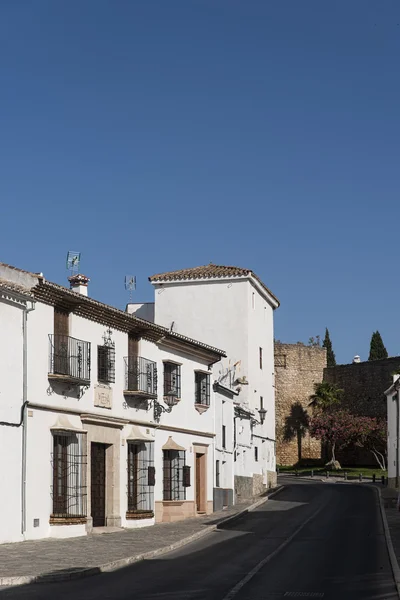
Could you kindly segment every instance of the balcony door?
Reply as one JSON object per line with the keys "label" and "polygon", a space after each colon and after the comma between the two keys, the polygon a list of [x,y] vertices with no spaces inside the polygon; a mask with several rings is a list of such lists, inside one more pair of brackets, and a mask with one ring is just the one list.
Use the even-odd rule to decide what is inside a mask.
{"label": "balcony door", "polygon": [[140,389],[139,386],[139,380],[140,376],[139,369],[139,362],[138,358],[139,352],[139,339],[133,335],[129,335],[128,338],[128,385],[128,389],[132,391],[136,391]]}
{"label": "balcony door", "polygon": [[69,313],[56,308],[54,310],[54,374],[70,375],[70,371],[68,347],[69,325]]}

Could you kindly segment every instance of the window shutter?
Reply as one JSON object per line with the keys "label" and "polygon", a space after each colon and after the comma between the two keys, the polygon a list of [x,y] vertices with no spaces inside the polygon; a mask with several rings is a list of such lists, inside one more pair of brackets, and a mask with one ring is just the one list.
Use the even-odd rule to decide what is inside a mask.
{"label": "window shutter", "polygon": [[190,482],[190,466],[186,465],[184,466],[183,467],[183,486],[186,487],[190,487],[191,483]]}
{"label": "window shutter", "polygon": [[153,466],[149,466],[148,469],[148,486],[155,486],[155,467]]}

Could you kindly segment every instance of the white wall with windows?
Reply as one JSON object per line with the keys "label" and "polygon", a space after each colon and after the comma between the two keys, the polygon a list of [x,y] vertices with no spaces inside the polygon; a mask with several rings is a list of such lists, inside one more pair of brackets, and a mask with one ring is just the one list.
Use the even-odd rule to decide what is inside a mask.
{"label": "white wall with windows", "polygon": [[[98,445],[104,454],[104,486],[105,526],[140,527],[151,525],[157,520],[172,521],[212,511],[214,476],[214,395],[210,366],[215,358],[202,349],[174,340],[174,347],[168,347],[168,340],[162,339],[157,343],[141,338],[137,344],[137,355],[145,361],[135,361],[127,372],[128,334],[112,326],[71,313],[56,330],[53,305],[36,300],[35,310],[28,315],[27,428],[26,499],[25,530],[21,529],[22,493],[21,464],[22,428],[0,426],[0,475],[7,483],[8,493],[2,495],[1,508],[7,518],[0,530],[0,542],[85,535],[92,518],[94,481],[91,461]],[[4,372],[0,380],[0,421],[19,422],[22,399],[22,310],[18,304],[0,302],[0,329],[4,343],[1,363]],[[87,381],[78,383],[69,377],[73,373],[89,373]],[[133,383],[145,393],[141,396],[126,393]],[[170,483],[168,483],[166,458],[170,459]],[[201,490],[196,489],[197,481],[201,481]]]}
{"label": "white wall with windows", "polygon": [[[236,402],[252,414],[252,419],[247,422],[240,420],[246,432],[248,449],[239,450],[240,460],[235,461],[234,469],[237,475],[262,477],[265,485],[273,484],[276,469],[275,450],[275,395],[274,391],[273,314],[278,304],[274,298],[268,294],[255,278],[249,275],[245,277],[231,277],[192,279],[173,280],[159,282],[153,281],[155,296],[155,322],[168,327],[173,321],[176,332],[183,332],[207,343],[211,342],[225,349],[229,357],[213,367],[213,380],[229,385],[239,392]],[[267,411],[262,425],[259,413],[260,407]],[[254,445],[258,446],[258,460],[255,459]],[[216,433],[221,428],[216,416]],[[237,444],[242,444],[240,432],[237,436]]]}

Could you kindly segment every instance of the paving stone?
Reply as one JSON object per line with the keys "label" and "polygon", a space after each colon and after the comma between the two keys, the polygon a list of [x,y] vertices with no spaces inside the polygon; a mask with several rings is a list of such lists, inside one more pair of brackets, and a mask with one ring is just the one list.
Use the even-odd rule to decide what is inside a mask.
{"label": "paving stone", "polygon": [[153,526],[130,530],[126,529],[118,532],[91,535],[66,539],[48,539],[0,545],[0,577],[33,576],[47,574],[54,574],[99,566],[112,562],[148,552],[161,549],[195,534],[201,531],[206,527],[215,524],[249,506],[257,499],[253,499],[217,513],[199,518],[194,518],[172,523],[157,524]]}

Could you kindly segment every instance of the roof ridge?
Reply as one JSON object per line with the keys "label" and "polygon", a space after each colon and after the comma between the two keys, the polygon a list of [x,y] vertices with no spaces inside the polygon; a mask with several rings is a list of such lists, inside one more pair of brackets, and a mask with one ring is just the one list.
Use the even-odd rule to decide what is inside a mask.
{"label": "roof ridge", "polygon": [[183,280],[210,279],[214,279],[226,277],[239,277],[251,275],[261,286],[274,301],[279,307],[280,303],[278,299],[254,272],[253,270],[235,266],[217,265],[213,263],[209,263],[208,265],[204,265],[176,270],[153,275],[148,278],[151,283],[176,281]]}

